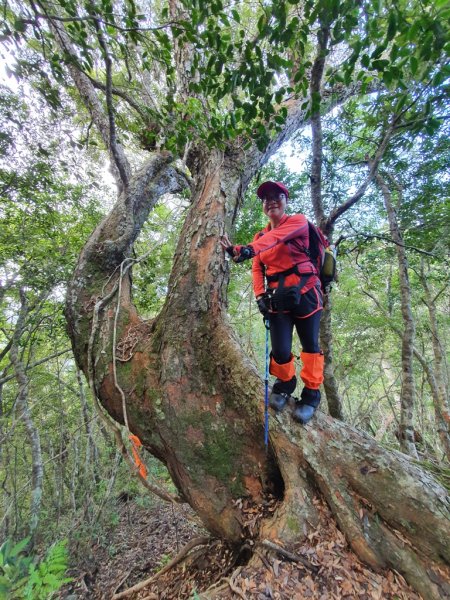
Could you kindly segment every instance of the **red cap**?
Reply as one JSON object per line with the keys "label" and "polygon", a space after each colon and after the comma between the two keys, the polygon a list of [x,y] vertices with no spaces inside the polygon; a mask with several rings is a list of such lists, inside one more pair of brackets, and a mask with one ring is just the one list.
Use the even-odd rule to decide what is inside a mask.
{"label": "red cap", "polygon": [[286,198],[289,198],[289,192],[287,188],[283,183],[279,182],[270,181],[266,181],[259,186],[257,190],[257,195],[260,199],[264,198],[266,193],[272,189],[273,191],[274,187],[277,191],[286,195]]}

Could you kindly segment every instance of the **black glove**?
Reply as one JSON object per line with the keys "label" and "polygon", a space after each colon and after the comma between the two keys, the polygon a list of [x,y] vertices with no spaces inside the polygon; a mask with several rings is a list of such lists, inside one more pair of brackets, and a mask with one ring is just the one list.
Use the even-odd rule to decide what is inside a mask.
{"label": "black glove", "polygon": [[234,250],[238,250],[238,256],[233,259],[235,263],[240,263],[248,259],[252,258],[255,254],[253,250],[250,246],[240,246],[242,247],[237,246]]}
{"label": "black glove", "polygon": [[260,313],[264,316],[262,317],[267,318],[269,313],[270,307],[270,299],[267,294],[265,294],[258,299],[256,300]]}

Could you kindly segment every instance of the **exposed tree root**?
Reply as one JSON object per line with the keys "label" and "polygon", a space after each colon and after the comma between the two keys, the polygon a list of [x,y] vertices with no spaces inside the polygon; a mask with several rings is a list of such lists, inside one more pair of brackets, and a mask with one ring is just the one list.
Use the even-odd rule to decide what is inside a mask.
{"label": "exposed tree root", "polygon": [[237,587],[234,582],[235,578],[237,578],[237,577],[241,571],[241,567],[238,567],[229,578],[225,578],[225,580],[232,591],[244,600],[247,600],[247,597],[244,592]]}
{"label": "exposed tree root", "polygon": [[129,596],[143,589],[158,578],[182,561],[189,553],[195,547],[206,544],[211,541],[209,537],[201,536],[192,540],[187,544],[182,549],[165,567],[149,578],[141,582],[122,592],[113,595],[112,600],[118,600]]}
{"label": "exposed tree root", "polygon": [[302,557],[294,553],[288,551],[282,547],[275,543],[268,540],[264,540],[263,540],[260,545],[284,557],[291,561],[295,562],[300,563],[313,573],[317,573],[318,568],[309,561]]}
{"label": "exposed tree root", "polygon": [[200,600],[212,600],[218,594],[225,592],[229,588],[236,594],[245,600],[247,600],[247,595],[235,585],[234,581],[240,573],[243,567],[238,567],[231,575],[230,577],[223,577],[216,583],[211,586],[206,590],[199,595]]}
{"label": "exposed tree root", "polygon": [[[376,571],[392,568],[401,573],[409,584],[425,598],[435,600],[450,594],[448,562],[449,558],[448,537],[449,533],[448,498],[443,490],[407,457],[399,453],[389,453],[379,449],[373,439],[319,414],[314,423],[306,428],[295,427],[286,415],[276,418],[287,440],[281,447],[283,454],[290,441],[298,450],[296,461],[297,471],[285,480],[286,491],[283,505],[288,514],[293,514],[290,504],[292,500],[290,486],[303,489],[306,483],[314,481],[325,499],[350,546],[358,557]],[[285,524],[281,523],[277,534],[277,520],[272,519],[262,527],[284,541]],[[341,442],[343,426],[348,430],[344,447]],[[335,436],[330,430],[338,429]]]}
{"label": "exposed tree root", "polygon": [[116,586],[112,594],[112,597],[114,597],[117,591],[125,582],[128,578],[132,571],[132,569],[129,569]]}
{"label": "exposed tree root", "polygon": [[[152,587],[148,588],[145,600],[154,600],[162,598],[170,600],[191,598],[194,589],[201,600],[229,599],[230,595],[248,600],[263,596],[272,597],[275,591],[283,597],[303,598],[307,596],[317,598],[322,596],[325,592],[334,598],[346,596],[356,597],[362,595],[379,599],[394,596],[402,600],[419,600],[418,596],[409,588],[400,576],[390,571],[378,575],[365,569],[348,548],[343,537],[329,519],[330,513],[322,503],[318,508],[322,523],[318,531],[312,536],[310,544],[295,547],[295,552],[289,552],[275,544],[261,544],[253,546],[254,553],[252,559],[259,555],[262,560],[261,550],[280,553],[280,548],[288,560],[284,562],[268,556],[263,560],[264,566],[251,559],[247,564],[234,568],[229,564],[215,583],[206,587],[209,570],[209,562],[215,558],[214,546],[202,548],[190,553],[185,559],[158,581],[158,589]],[[314,562],[314,571],[307,572],[301,563],[293,562],[299,555],[298,549],[302,552],[308,552]],[[431,596],[425,595],[426,600]],[[216,542],[215,547],[220,548]]]}

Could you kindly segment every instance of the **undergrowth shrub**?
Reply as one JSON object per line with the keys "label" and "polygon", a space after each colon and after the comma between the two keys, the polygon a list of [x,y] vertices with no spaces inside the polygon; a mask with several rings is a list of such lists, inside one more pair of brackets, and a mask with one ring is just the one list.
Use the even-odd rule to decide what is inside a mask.
{"label": "undergrowth shrub", "polygon": [[15,544],[11,539],[6,540],[0,548],[0,600],[47,600],[66,583],[72,580],[65,576],[68,566],[67,540],[63,540],[51,546],[42,560],[35,556],[28,554],[26,549],[30,542],[30,538],[26,538]]}

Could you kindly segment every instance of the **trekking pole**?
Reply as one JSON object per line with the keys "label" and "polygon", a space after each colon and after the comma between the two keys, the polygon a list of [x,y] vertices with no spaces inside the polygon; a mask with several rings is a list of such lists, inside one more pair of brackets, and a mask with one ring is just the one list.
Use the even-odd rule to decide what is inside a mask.
{"label": "trekking pole", "polygon": [[269,375],[269,320],[265,318],[263,320],[265,327],[266,331],[265,340],[265,417],[264,438],[264,442],[267,450],[268,445],[269,435],[269,406],[268,397]]}

